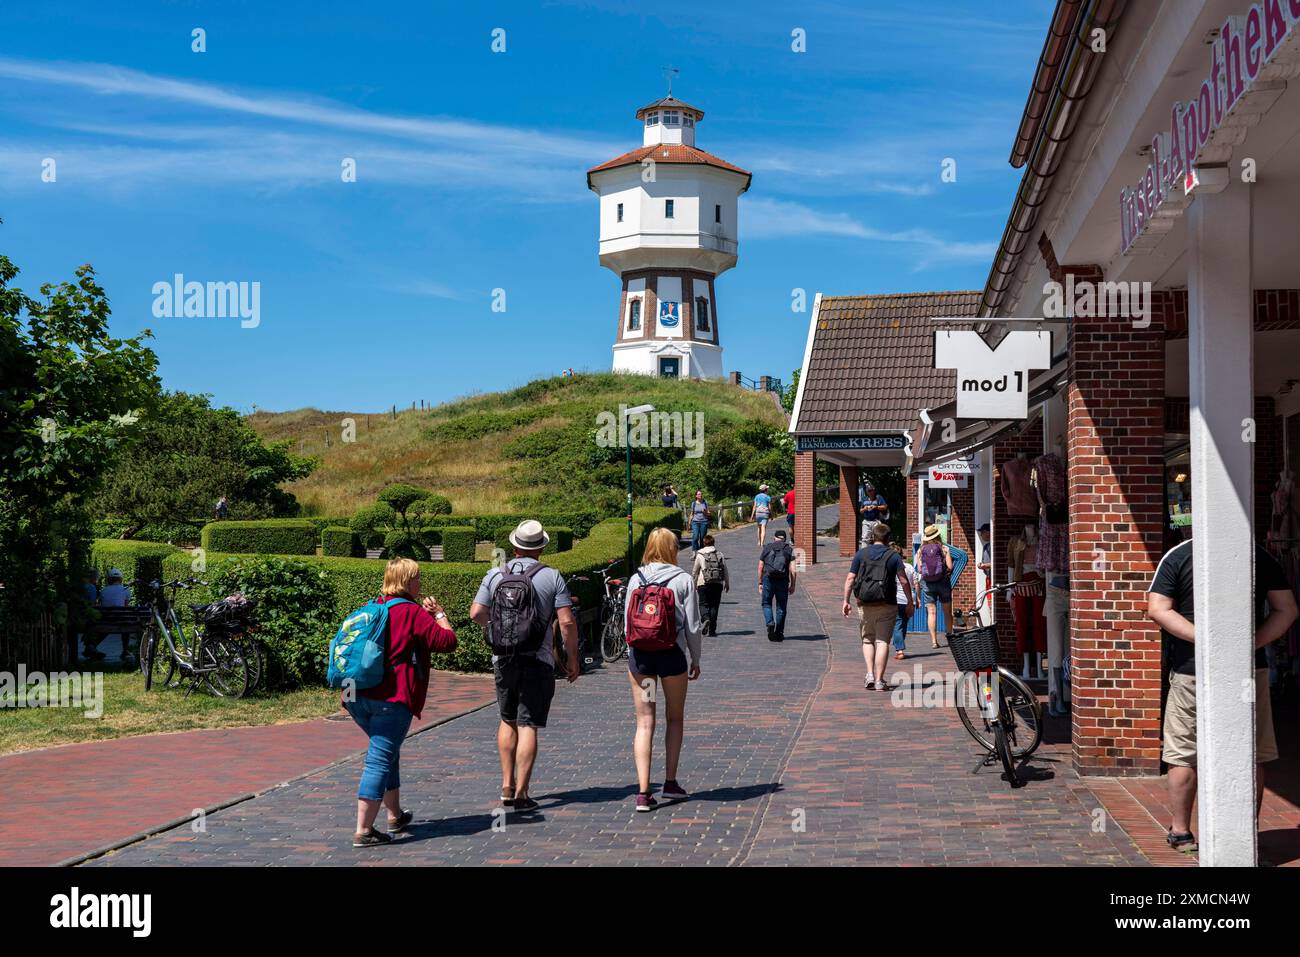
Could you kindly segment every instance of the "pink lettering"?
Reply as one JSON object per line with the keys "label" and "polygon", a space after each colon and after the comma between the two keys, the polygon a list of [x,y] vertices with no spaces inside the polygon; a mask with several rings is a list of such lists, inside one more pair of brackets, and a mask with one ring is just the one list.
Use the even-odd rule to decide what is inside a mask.
{"label": "pink lettering", "polygon": [[1286,34],[1286,22],[1280,6],[1280,0],[1264,0],[1263,6],[1265,21],[1265,48],[1264,57],[1266,61],[1272,57],[1279,44]]}
{"label": "pink lettering", "polygon": [[1245,42],[1245,59],[1246,75],[1249,81],[1255,81],[1262,65],[1262,60],[1258,48],[1261,37],[1262,28],[1260,11],[1258,7],[1252,7],[1246,16],[1244,36]]}
{"label": "pink lettering", "polygon": [[1197,102],[1198,154],[1208,141],[1212,127],[1211,102],[1212,98],[1209,81],[1203,81]]}
{"label": "pink lettering", "polygon": [[1170,131],[1169,184],[1176,184],[1184,171],[1183,148],[1182,138],[1180,130],[1180,115],[1181,105],[1176,101],[1171,109]]}
{"label": "pink lettering", "polygon": [[1220,53],[1220,43],[1216,42],[1212,48],[1212,63],[1209,83],[1213,91],[1213,121],[1216,129],[1222,122],[1225,109],[1223,91],[1220,82],[1220,75],[1223,65]]}
{"label": "pink lettering", "polygon": [[[1224,60],[1226,97],[1225,110],[1230,111],[1244,91],[1244,80],[1242,76],[1241,23],[1240,18],[1231,17],[1224,22],[1221,32],[1221,41]],[[1294,1],[1300,4],[1300,0]]]}
{"label": "pink lettering", "polygon": [[1192,101],[1186,104],[1181,113],[1183,136],[1182,142],[1183,150],[1183,174],[1189,173],[1199,149],[1198,138],[1198,126],[1196,112],[1196,103]]}

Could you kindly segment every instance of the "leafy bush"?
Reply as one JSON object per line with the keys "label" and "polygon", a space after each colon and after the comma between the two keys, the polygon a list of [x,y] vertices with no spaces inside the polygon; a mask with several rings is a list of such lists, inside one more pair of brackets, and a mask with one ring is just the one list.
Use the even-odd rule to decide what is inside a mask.
{"label": "leafy bush", "polygon": [[314,555],[319,538],[313,522],[297,519],[268,519],[247,521],[222,521],[210,523],[202,529],[201,543],[205,551],[289,555]]}
{"label": "leafy bush", "polygon": [[385,486],[377,497],[378,501],[389,506],[400,515],[404,515],[408,508],[417,501],[424,499],[432,494],[427,490],[408,484],[399,483]]}
{"label": "leafy bush", "polygon": [[272,684],[285,688],[324,682],[328,644],[336,629],[336,595],[329,573],[313,563],[273,556],[234,556],[209,566],[212,591],[217,597],[239,591],[256,602],[258,636],[267,649]]}
{"label": "leafy bush", "polygon": [[526,406],[503,412],[473,412],[459,415],[436,424],[427,431],[427,438],[437,442],[465,441],[480,438],[487,435],[511,430],[532,423],[549,413],[544,407]]}
{"label": "leafy bush", "polygon": [[336,557],[356,557],[360,555],[361,544],[359,536],[348,527],[326,527],[321,533],[322,555]]}
{"label": "leafy bush", "polygon": [[633,509],[633,521],[652,527],[665,527],[682,533],[684,528],[682,511],[677,508],[668,508],[660,506],[641,506]]}

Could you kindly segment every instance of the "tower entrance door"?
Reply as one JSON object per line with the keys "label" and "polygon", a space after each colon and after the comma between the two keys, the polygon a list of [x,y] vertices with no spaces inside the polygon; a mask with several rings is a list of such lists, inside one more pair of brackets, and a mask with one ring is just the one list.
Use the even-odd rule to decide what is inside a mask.
{"label": "tower entrance door", "polygon": [[660,377],[672,378],[676,378],[680,376],[680,357],[660,357],[658,360],[658,369]]}

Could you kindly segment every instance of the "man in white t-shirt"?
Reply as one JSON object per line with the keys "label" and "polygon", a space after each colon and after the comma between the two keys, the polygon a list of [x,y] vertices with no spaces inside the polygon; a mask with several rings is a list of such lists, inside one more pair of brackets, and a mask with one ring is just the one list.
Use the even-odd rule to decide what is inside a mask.
{"label": "man in white t-shirt", "polygon": [[[131,594],[129,588],[123,584],[123,574],[118,568],[112,568],[108,573],[105,586],[101,590],[99,596],[99,608],[118,608],[128,606],[131,602]],[[121,657],[126,659],[128,652],[126,635],[112,634],[106,637],[120,639],[122,643],[121,650]],[[104,656],[96,651],[96,655],[101,658]]]}

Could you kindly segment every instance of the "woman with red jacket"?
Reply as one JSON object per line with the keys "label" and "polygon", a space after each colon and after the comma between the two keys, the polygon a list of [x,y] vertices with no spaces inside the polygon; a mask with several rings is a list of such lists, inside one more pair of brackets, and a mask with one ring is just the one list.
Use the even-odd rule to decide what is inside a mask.
{"label": "woman with red jacket", "polygon": [[[375,687],[357,691],[355,700],[344,700],[343,705],[370,739],[358,792],[357,823],[353,847],[367,847],[391,843],[391,833],[406,829],[414,815],[400,807],[399,752],[413,718],[420,717],[427,693],[431,652],[446,653],[456,649],[457,640],[443,609],[432,596],[419,600],[421,584],[419,564],[409,558],[392,559],[386,567],[380,602],[389,606],[388,660],[383,681]],[[374,826],[381,802],[388,810],[389,833],[378,832]]]}

